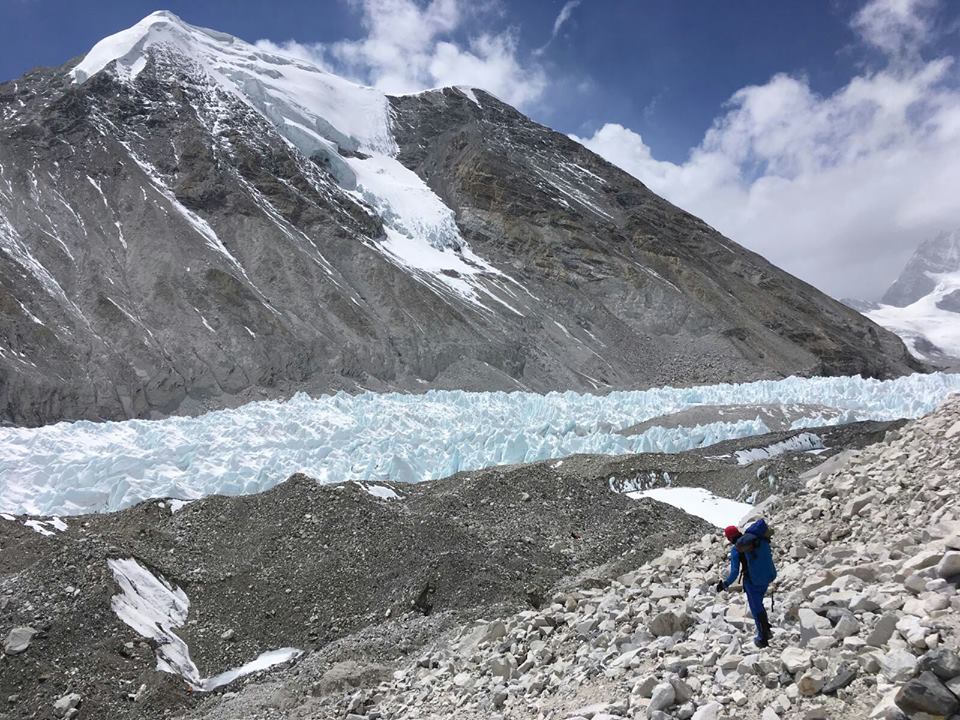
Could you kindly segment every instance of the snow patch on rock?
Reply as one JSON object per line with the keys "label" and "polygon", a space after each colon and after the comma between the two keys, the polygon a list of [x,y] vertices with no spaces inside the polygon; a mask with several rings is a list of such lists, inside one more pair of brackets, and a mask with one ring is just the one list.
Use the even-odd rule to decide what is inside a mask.
{"label": "snow patch on rock", "polygon": [[118,618],[144,638],[154,641],[157,660],[157,670],[181,676],[193,690],[209,691],[225,685],[242,676],[297,659],[303,652],[294,648],[283,648],[267,652],[238,668],[234,668],[209,678],[202,678],[198,669],[190,657],[188,646],[174,631],[186,623],[190,605],[189,600],[181,588],[174,586],[163,577],[159,577],[132,558],[108,560],[108,565],[121,591],[111,599],[111,606]]}
{"label": "snow patch on rock", "polygon": [[[389,98],[377,90],[349,82],[303,60],[260,49],[228,34],[187,24],[167,10],[150,14],[135,25],[98,42],[70,72],[76,84],[110,68],[121,81],[133,82],[152,57],[173,53],[220,90],[240,99],[270,121],[282,137],[307,157],[323,156],[342,187],[359,198],[382,218],[387,233],[377,241],[377,248],[407,268],[431,276],[433,289],[446,289],[477,305],[481,305],[481,276],[503,275],[470,251],[455,222],[454,214],[419,176],[394,159],[398,148],[391,130]],[[209,238],[213,232],[199,225],[200,232]],[[471,91],[462,91],[477,102]]]}
{"label": "snow patch on rock", "polygon": [[751,511],[752,505],[717,496],[703,488],[693,487],[664,487],[627,493],[628,497],[635,499],[648,498],[662,502],[678,508],[689,514],[703,519],[717,527],[725,527],[736,523],[742,517]]}

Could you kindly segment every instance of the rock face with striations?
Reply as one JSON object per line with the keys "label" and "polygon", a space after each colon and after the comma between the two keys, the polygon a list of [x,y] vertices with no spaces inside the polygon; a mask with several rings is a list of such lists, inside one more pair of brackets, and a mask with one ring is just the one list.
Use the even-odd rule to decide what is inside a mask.
{"label": "rock face with striations", "polygon": [[755,379],[795,374],[897,375],[920,368],[893,335],[728,240],[565,136],[543,127],[484,92],[450,88],[392,99],[297,60],[264,52],[228,35],[191,26],[161,11],[95,46],[85,57],[55,70],[38,70],[0,86],[0,422],[38,424],[62,419],[143,417],[192,412],[305,390],[550,389],[588,390]]}

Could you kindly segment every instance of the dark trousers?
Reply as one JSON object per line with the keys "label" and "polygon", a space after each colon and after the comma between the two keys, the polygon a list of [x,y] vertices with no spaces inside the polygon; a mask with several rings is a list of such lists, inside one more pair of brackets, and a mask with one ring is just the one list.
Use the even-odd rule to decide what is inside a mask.
{"label": "dark trousers", "polygon": [[746,595],[749,608],[754,619],[757,632],[756,638],[761,641],[764,637],[764,628],[762,622],[762,618],[766,619],[766,613],[763,602],[764,597],[769,585],[757,585],[744,581],[743,587]]}

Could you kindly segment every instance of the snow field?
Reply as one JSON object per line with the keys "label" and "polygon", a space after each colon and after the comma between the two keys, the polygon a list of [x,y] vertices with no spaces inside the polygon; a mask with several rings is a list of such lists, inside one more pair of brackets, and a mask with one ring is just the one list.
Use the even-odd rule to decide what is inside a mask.
{"label": "snow field", "polygon": [[922,359],[926,359],[926,355],[915,345],[918,339],[925,339],[932,343],[945,353],[953,357],[960,357],[960,315],[938,306],[947,298],[960,291],[960,272],[929,275],[937,282],[935,290],[904,308],[882,304],[878,309],[865,313],[870,319],[901,336],[912,354]]}
{"label": "snow field", "polygon": [[673,428],[653,427],[640,435],[625,437],[617,431],[631,425],[697,405],[732,404],[818,404],[841,410],[827,419],[813,418],[811,423],[837,424],[851,420],[917,417],[934,409],[952,392],[960,391],[960,375],[931,374],[881,381],[852,378],[818,378],[616,392],[601,396],[569,392],[548,394],[491,392],[433,391],[423,394],[340,394],[312,399],[301,393],[288,401],[259,402],[194,418],[178,417],[158,421],[90,422],[61,423],[40,428],[0,428],[0,511],[8,514],[67,515],[122,509],[148,498],[169,497],[190,500],[212,494],[240,495],[265,491],[301,470],[322,483],[395,481],[416,482],[500,464],[530,462],[582,453],[676,452],[768,431],[762,419]]}
{"label": "snow field", "polygon": [[635,499],[650,498],[678,508],[689,514],[703,519],[718,528],[738,524],[742,518],[750,512],[752,508],[750,504],[739,502],[716,496],[705,489],[696,487],[665,487],[626,493],[628,497]]}

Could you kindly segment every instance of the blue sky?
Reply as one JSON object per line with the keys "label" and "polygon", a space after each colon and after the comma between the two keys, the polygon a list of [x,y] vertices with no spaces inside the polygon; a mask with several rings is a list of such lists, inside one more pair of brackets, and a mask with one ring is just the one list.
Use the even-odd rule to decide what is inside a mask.
{"label": "blue sky", "polygon": [[393,93],[457,83],[486,87],[538,120],[571,135],[735,239],[831,293],[873,297],[881,293],[918,242],[933,233],[960,225],[960,204],[953,189],[960,183],[960,80],[960,3],[949,0],[633,0],[529,1],[485,0],[272,0],[170,0],[161,6],[140,1],[4,0],[0,5],[0,78],[12,79],[35,65],[57,65],[162,6],[187,20],[310,59],[334,71]]}
{"label": "blue sky", "polygon": [[[702,137],[722,104],[740,87],[768,80],[776,72],[803,73],[818,92],[831,92],[841,85],[863,57],[853,47],[855,36],[847,23],[858,2],[739,0],[735,2],[703,2],[583,0],[575,9],[538,60],[552,76],[564,79],[528,110],[539,120],[567,133],[590,134],[605,122],[616,122],[640,132],[665,160],[680,161]],[[363,12],[357,4],[344,1],[168,0],[160,5],[139,0],[79,2],[75,0],[5,0],[0,7],[0,79],[13,79],[36,65],[57,65],[85,51],[103,37],[135,23],[154,9],[170,9],[190,23],[216,28],[250,41],[266,38],[279,43],[291,39],[306,43],[330,43],[364,36]],[[476,30],[514,30],[521,59],[550,40],[552,26],[565,2],[529,1],[497,4],[467,20],[450,35],[463,44]]]}

